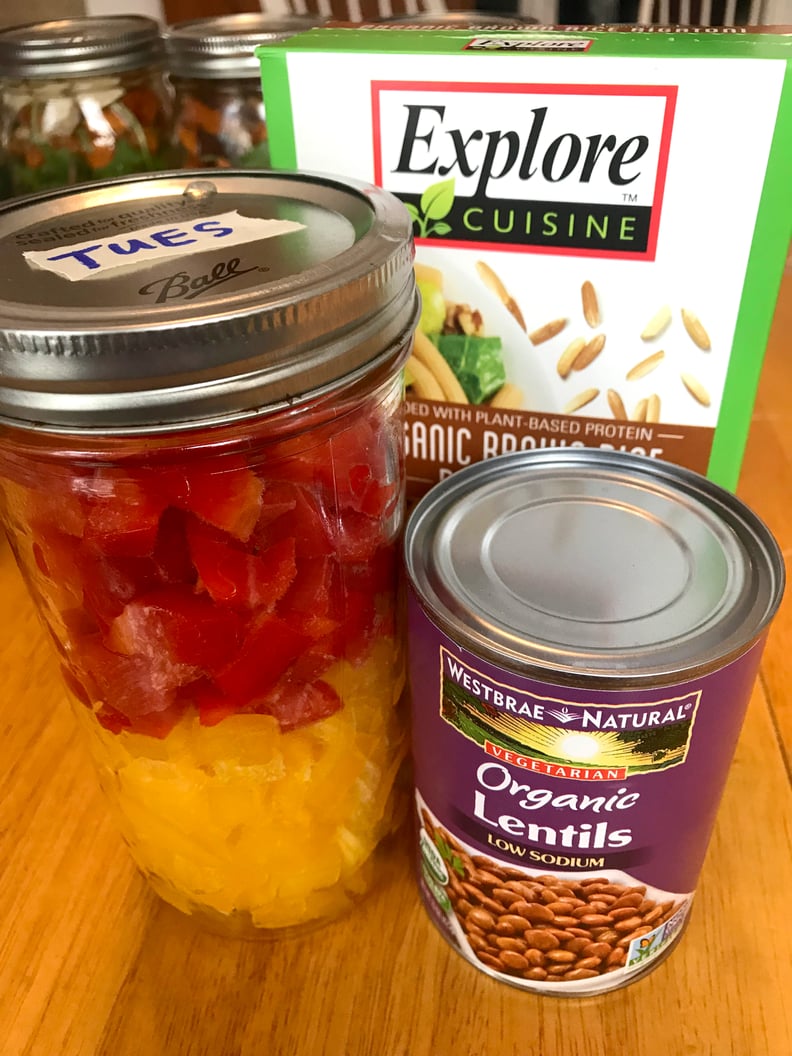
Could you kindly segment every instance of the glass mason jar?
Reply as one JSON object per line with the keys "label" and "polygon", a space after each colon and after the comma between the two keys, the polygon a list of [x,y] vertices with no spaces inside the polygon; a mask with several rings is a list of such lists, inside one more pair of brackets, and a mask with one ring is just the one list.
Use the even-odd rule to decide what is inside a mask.
{"label": "glass mason jar", "polygon": [[[324,920],[351,907],[375,879],[376,849],[401,820],[404,804],[397,779],[406,749],[401,621],[397,609],[397,550],[404,514],[402,372],[417,314],[408,216],[396,199],[377,188],[331,180],[228,171],[200,181],[195,173],[113,181],[9,204],[0,213],[0,246],[11,266],[0,304],[0,487],[2,519],[25,580],[59,654],[64,683],[90,746],[105,791],[136,863],[163,899],[229,933],[259,935]],[[111,247],[160,246],[136,266]],[[74,230],[90,232],[78,245]]]}
{"label": "glass mason jar", "polygon": [[259,64],[254,49],[260,44],[300,32],[322,23],[321,19],[308,16],[277,16],[255,13],[241,13],[176,23],[167,30],[165,38],[169,75],[175,93],[174,146],[183,167],[219,167],[268,168],[270,164]]}
{"label": "glass mason jar", "polygon": [[512,29],[518,30],[539,22],[536,18],[515,13],[511,14],[491,12],[484,10],[458,10],[452,9],[433,12],[424,10],[416,13],[395,15],[374,19],[376,24],[393,24],[403,28],[409,24],[423,28],[456,29],[469,27],[478,28],[490,27],[497,30]]}
{"label": "glass mason jar", "polygon": [[174,163],[168,156],[172,116],[172,92],[164,73],[161,35],[156,21],[139,15],[81,17],[17,26],[0,32],[0,195],[16,196],[91,180],[162,169]]}

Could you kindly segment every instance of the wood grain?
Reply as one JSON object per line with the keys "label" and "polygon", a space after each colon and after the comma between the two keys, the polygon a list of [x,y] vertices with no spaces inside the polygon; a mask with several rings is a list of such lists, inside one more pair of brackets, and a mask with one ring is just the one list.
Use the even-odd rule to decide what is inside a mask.
{"label": "wood grain", "polygon": [[[792,406],[792,271],[784,276],[757,396],[738,493],[763,518],[774,533],[784,555],[789,580],[792,558]],[[763,676],[773,706],[774,718],[779,727],[788,765],[792,742],[792,696],[788,687],[789,660],[792,655],[792,588],[788,587],[768,641],[763,660]]]}
{"label": "wood grain", "polygon": [[[273,942],[235,942],[208,934],[152,896],[136,872],[108,816],[69,711],[60,697],[57,668],[6,545],[0,546],[0,585],[5,628],[0,644],[3,678],[0,717],[0,1047],[3,1056],[624,1056],[788,1056],[792,1051],[792,933],[788,909],[792,878],[792,789],[786,760],[792,740],[792,688],[787,674],[792,653],[792,602],[786,601],[774,625],[718,818],[689,927],[678,948],[652,973],[623,991],[593,999],[540,998],[492,981],[463,962],[431,926],[416,896],[407,831],[391,844],[380,885],[356,912],[325,928]],[[773,527],[787,555],[792,553],[792,415],[792,359],[786,354],[792,316],[792,277],[788,278],[775,327],[739,491]]]}

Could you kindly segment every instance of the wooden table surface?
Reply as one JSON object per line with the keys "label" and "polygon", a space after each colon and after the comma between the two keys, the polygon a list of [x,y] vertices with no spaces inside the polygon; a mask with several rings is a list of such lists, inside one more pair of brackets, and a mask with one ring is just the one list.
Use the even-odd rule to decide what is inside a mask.
{"label": "wooden table surface", "polygon": [[[691,923],[679,946],[655,971],[623,990],[592,999],[539,997],[499,984],[473,969],[445,944],[420,906],[412,879],[407,835],[391,848],[388,872],[380,886],[354,914],[312,933],[271,943],[230,941],[207,934],[152,895],[136,872],[109,817],[70,712],[60,697],[56,665],[5,543],[0,548],[2,614],[0,718],[0,1055],[5,1056],[433,1056],[788,1056],[792,1053],[792,778],[792,589],[774,623],[702,876]],[[784,279],[738,493],[768,521],[786,556],[792,553],[792,280]]]}

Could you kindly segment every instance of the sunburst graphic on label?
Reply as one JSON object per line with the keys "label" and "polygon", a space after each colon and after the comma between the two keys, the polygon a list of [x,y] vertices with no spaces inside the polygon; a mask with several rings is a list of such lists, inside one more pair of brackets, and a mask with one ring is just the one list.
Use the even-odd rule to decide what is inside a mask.
{"label": "sunburst graphic on label", "polygon": [[440,716],[489,755],[514,766],[559,777],[588,780],[615,780],[631,773],[659,771],[682,764],[687,756],[699,698],[698,692],[659,701],[616,704],[579,704],[527,693],[488,679],[447,653],[442,658]]}
{"label": "sunburst graphic on label", "polygon": [[555,762],[581,765],[587,767],[637,769],[640,764],[650,762],[645,752],[636,752],[639,742],[625,741],[620,733],[609,731],[574,731],[567,728],[530,723],[525,725],[520,738],[531,753]]}

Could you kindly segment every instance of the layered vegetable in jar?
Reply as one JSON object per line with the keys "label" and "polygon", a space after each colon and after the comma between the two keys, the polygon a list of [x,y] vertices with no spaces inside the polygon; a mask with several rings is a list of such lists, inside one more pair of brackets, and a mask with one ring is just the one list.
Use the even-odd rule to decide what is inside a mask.
{"label": "layered vegetable in jar", "polygon": [[286,37],[321,23],[321,19],[305,15],[277,15],[247,12],[179,22],[167,28],[165,39],[169,76],[175,92],[173,143],[179,163],[185,168],[270,167],[264,100],[262,96],[259,63],[254,49],[262,43]]}
{"label": "layered vegetable in jar", "polygon": [[164,169],[174,163],[170,145],[172,118],[172,93],[165,75],[160,30],[154,19],[133,15],[81,17],[16,26],[0,32],[0,197],[17,196],[91,180]]}
{"label": "layered vegetable in jar", "polygon": [[[215,182],[170,176],[108,183],[88,198],[85,190],[0,212],[0,245],[17,257],[14,278],[1,304],[0,483],[4,524],[26,582],[58,651],[63,677],[124,838],[154,890],[172,904],[228,932],[257,935],[325,920],[351,907],[376,878],[377,849],[401,819],[398,773],[406,750],[396,554],[404,513],[401,374],[417,313],[407,217],[394,198],[376,189],[305,178],[227,173]],[[91,243],[61,243],[54,209],[61,220],[91,226]],[[147,243],[149,256],[132,267],[115,249]],[[59,377],[46,373],[34,351],[54,351]],[[110,221],[120,210],[135,217],[122,237]]]}

